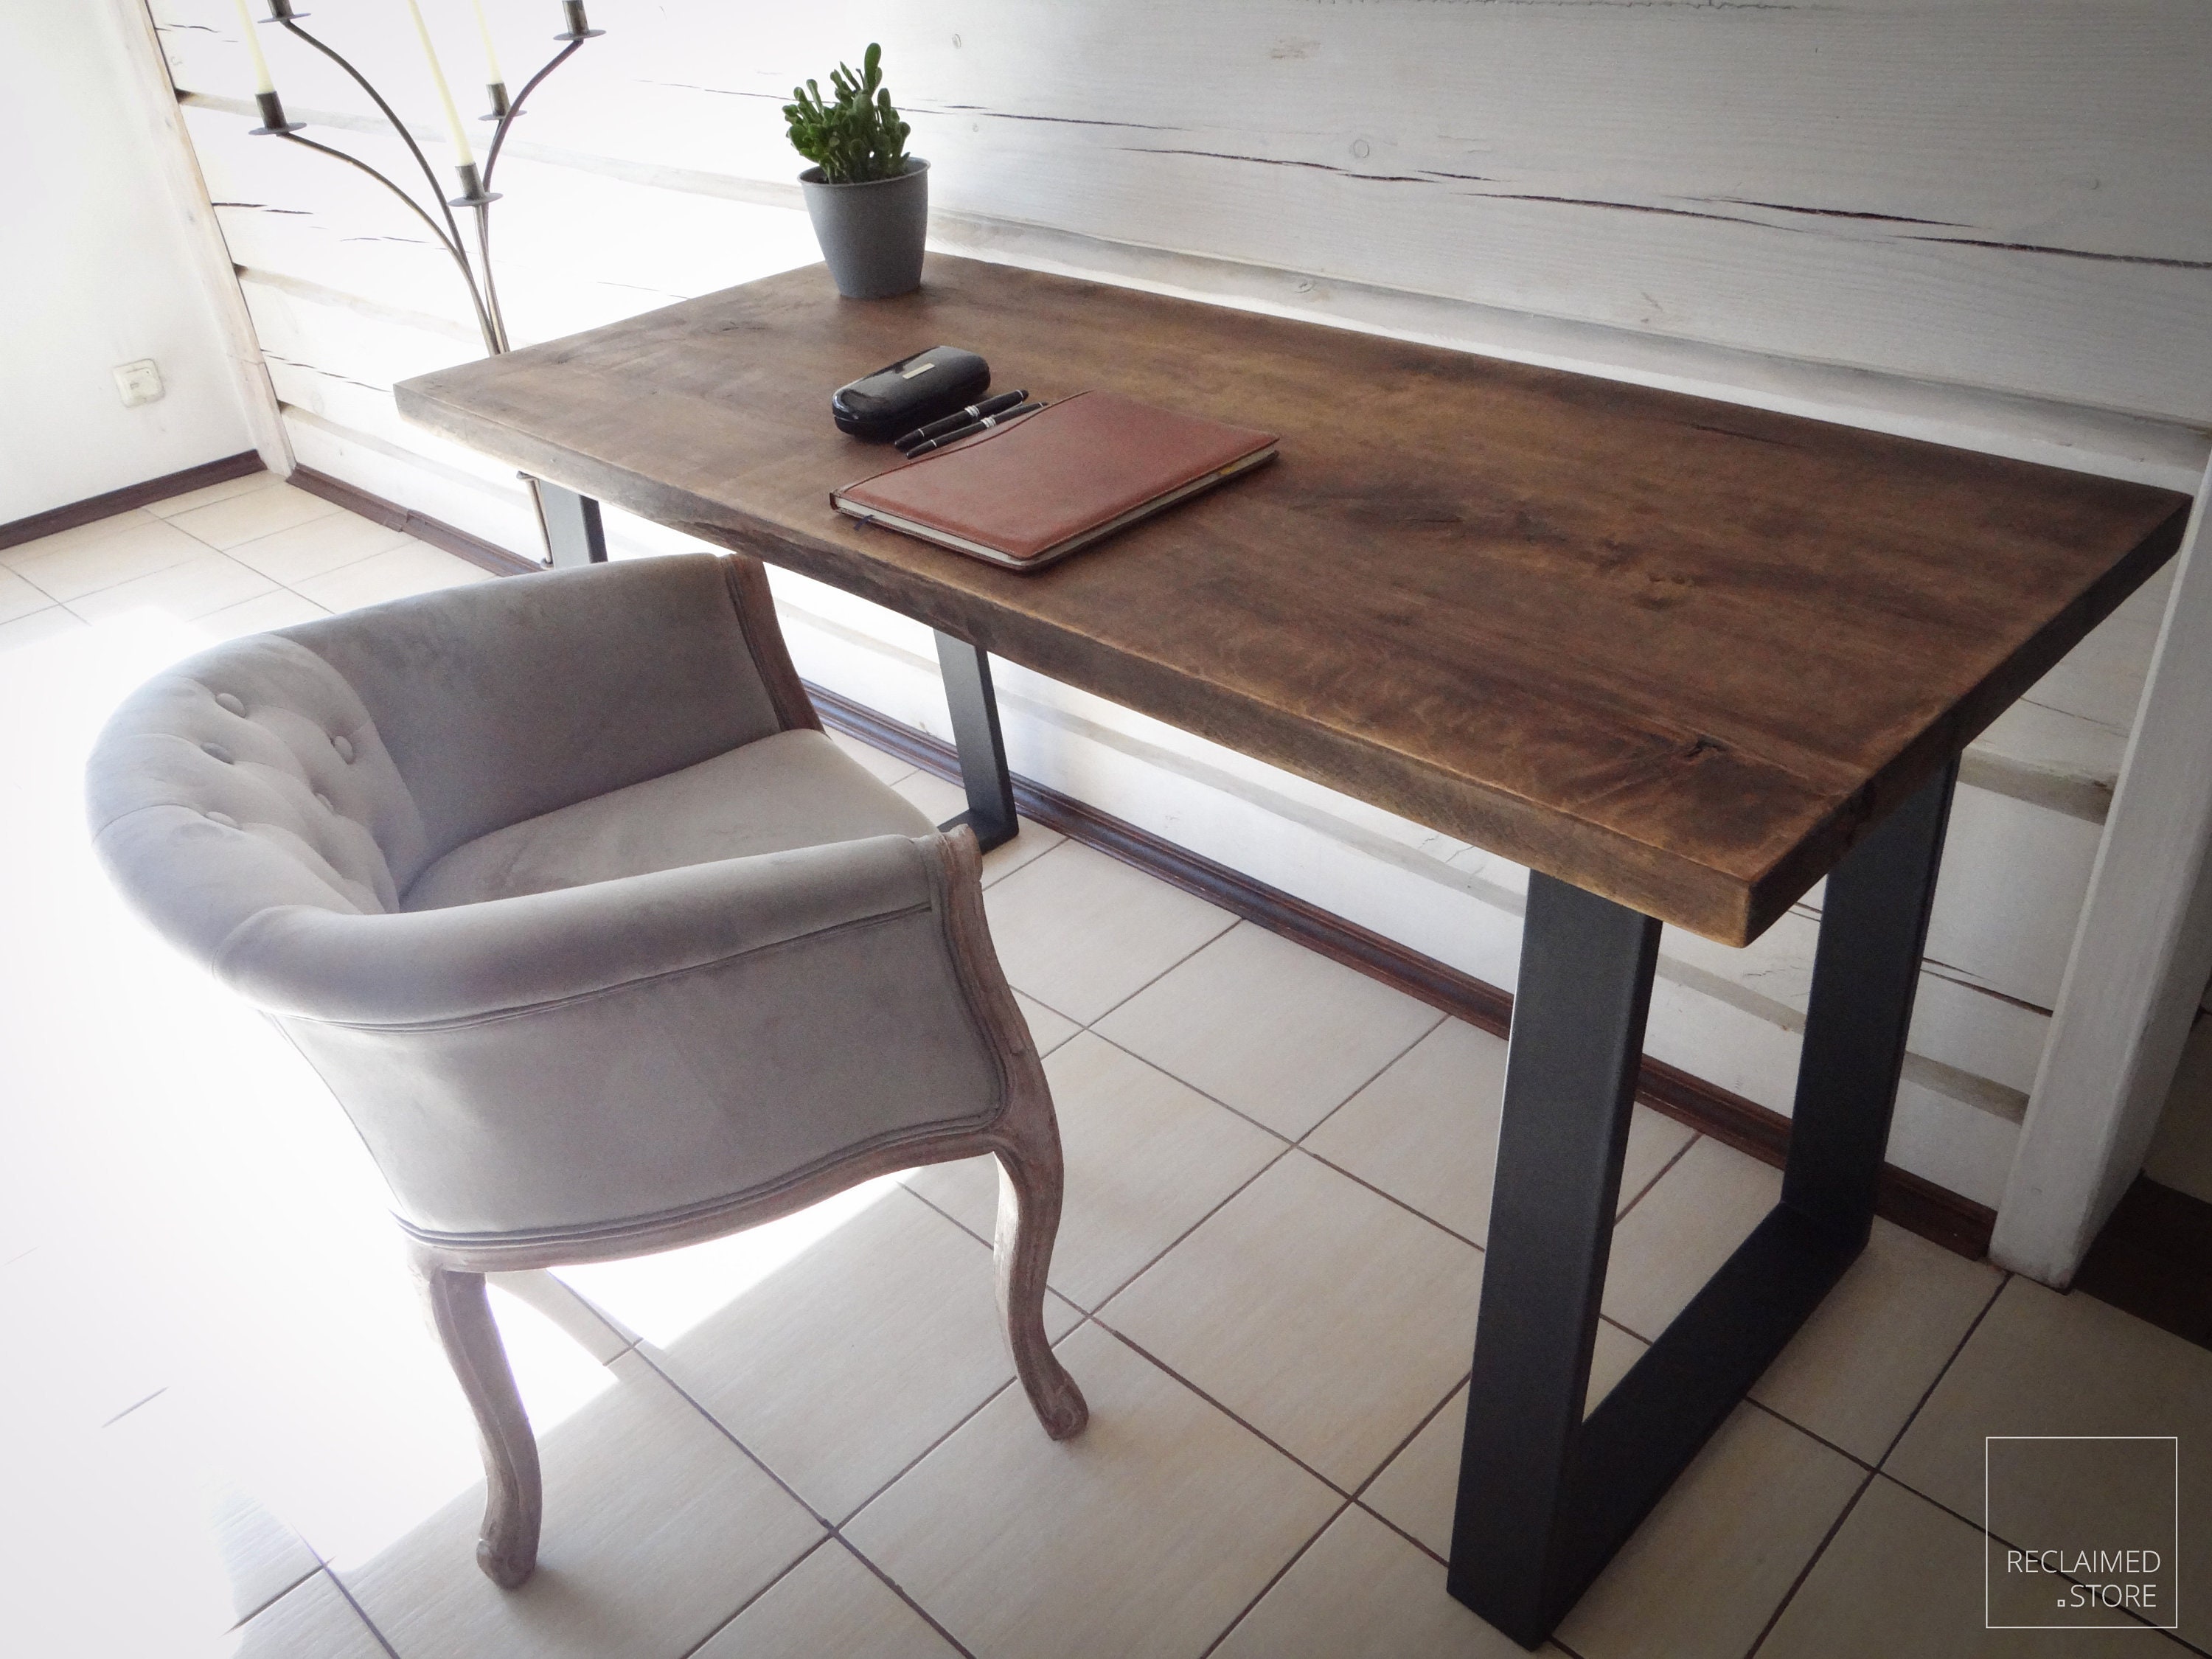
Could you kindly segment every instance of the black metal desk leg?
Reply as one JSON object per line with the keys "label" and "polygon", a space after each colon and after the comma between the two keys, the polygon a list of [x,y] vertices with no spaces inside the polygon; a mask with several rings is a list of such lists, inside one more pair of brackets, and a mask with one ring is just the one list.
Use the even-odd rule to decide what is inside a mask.
{"label": "black metal desk leg", "polygon": [[1452,1594],[1527,1648],[1543,1642],[1863,1248],[1869,1236],[1955,775],[1952,765],[1878,826],[1829,876],[1781,1200],[1585,1421],[1582,1415],[1659,933],[1657,922],[1547,877],[1531,876],[1449,1582]]}
{"label": "black metal desk leg", "polygon": [[572,568],[607,561],[599,501],[544,480],[533,478],[530,483],[537,499],[552,568]]}
{"label": "black metal desk leg", "polygon": [[1509,1051],[1504,1109],[1451,1559],[1450,1592],[1508,1634],[1532,1647],[1549,1635],[1565,1591],[1561,1577],[1573,1458],[1590,1364],[1660,932],[1656,921],[1538,872],[1531,874]]}
{"label": "black metal desk leg", "polygon": [[1012,839],[1018,830],[1012,788],[1006,758],[987,651],[941,631],[936,633],[936,643],[969,809],[939,827],[948,829],[963,822],[972,826],[982,850],[988,851]]}
{"label": "black metal desk leg", "polygon": [[1955,760],[1857,846],[1828,877],[1796,1091],[1782,1205],[1833,1234],[1856,1255],[1869,1237],[1956,776]]}

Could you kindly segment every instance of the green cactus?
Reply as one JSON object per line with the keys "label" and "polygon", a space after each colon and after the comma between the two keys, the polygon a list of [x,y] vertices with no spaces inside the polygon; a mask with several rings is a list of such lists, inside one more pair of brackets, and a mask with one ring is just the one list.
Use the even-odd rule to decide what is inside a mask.
{"label": "green cactus", "polygon": [[880,44],[868,45],[860,76],[842,62],[831,78],[836,101],[825,104],[816,81],[794,88],[794,101],[783,108],[793,148],[820,167],[824,180],[830,183],[860,183],[892,178],[906,171],[905,141],[910,132],[882,85]]}

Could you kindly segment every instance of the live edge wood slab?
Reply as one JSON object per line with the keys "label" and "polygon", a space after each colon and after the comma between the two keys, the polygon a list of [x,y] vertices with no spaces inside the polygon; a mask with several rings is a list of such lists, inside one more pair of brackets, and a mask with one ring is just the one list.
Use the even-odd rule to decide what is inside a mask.
{"label": "live edge wood slab", "polygon": [[[870,599],[1029,666],[1724,944],[1747,944],[2115,607],[2177,547],[2189,502],[2176,493],[1600,380],[981,262],[933,256],[920,292],[885,301],[842,301],[816,266],[400,385],[404,416],[540,477]],[[896,459],[835,432],[827,401],[836,385],[937,343],[981,351],[1000,385],[1049,400],[1095,386],[1279,434],[1278,463],[1034,576],[1008,572],[837,514],[829,494]]]}

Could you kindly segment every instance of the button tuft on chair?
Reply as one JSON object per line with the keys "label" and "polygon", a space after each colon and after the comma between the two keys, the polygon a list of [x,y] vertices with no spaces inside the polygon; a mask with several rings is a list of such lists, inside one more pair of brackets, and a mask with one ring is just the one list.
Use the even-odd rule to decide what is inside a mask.
{"label": "button tuft on chair", "polygon": [[240,827],[237,821],[228,815],[219,811],[207,811],[204,815],[208,820],[225,828],[236,830]]}
{"label": "button tuft on chair", "polygon": [[329,812],[335,813],[337,810],[331,798],[319,791],[314,793],[314,799]]}
{"label": "button tuft on chair", "polygon": [[331,740],[333,748],[343,763],[350,763],[355,757],[355,749],[350,740],[343,734],[334,734]]}
{"label": "button tuft on chair", "polygon": [[204,753],[219,762],[227,764],[235,763],[233,753],[223,745],[212,742],[204,742],[200,746]]}
{"label": "button tuft on chair", "polygon": [[246,711],[243,701],[234,694],[224,692],[215,695],[214,700],[219,707],[234,714],[242,716]]}

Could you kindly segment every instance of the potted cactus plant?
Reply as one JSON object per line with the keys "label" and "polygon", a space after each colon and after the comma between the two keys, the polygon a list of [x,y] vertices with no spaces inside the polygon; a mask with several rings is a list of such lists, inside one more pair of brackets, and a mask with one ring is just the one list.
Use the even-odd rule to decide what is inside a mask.
{"label": "potted cactus plant", "polygon": [[794,88],[794,100],[783,108],[793,148],[815,164],[801,173],[800,181],[813,227],[839,293],[854,299],[873,299],[906,293],[920,286],[927,215],[927,162],[904,151],[910,128],[900,117],[882,82],[880,45],[871,43],[858,76],[843,63],[831,76],[834,100],[825,100],[814,80]]}

